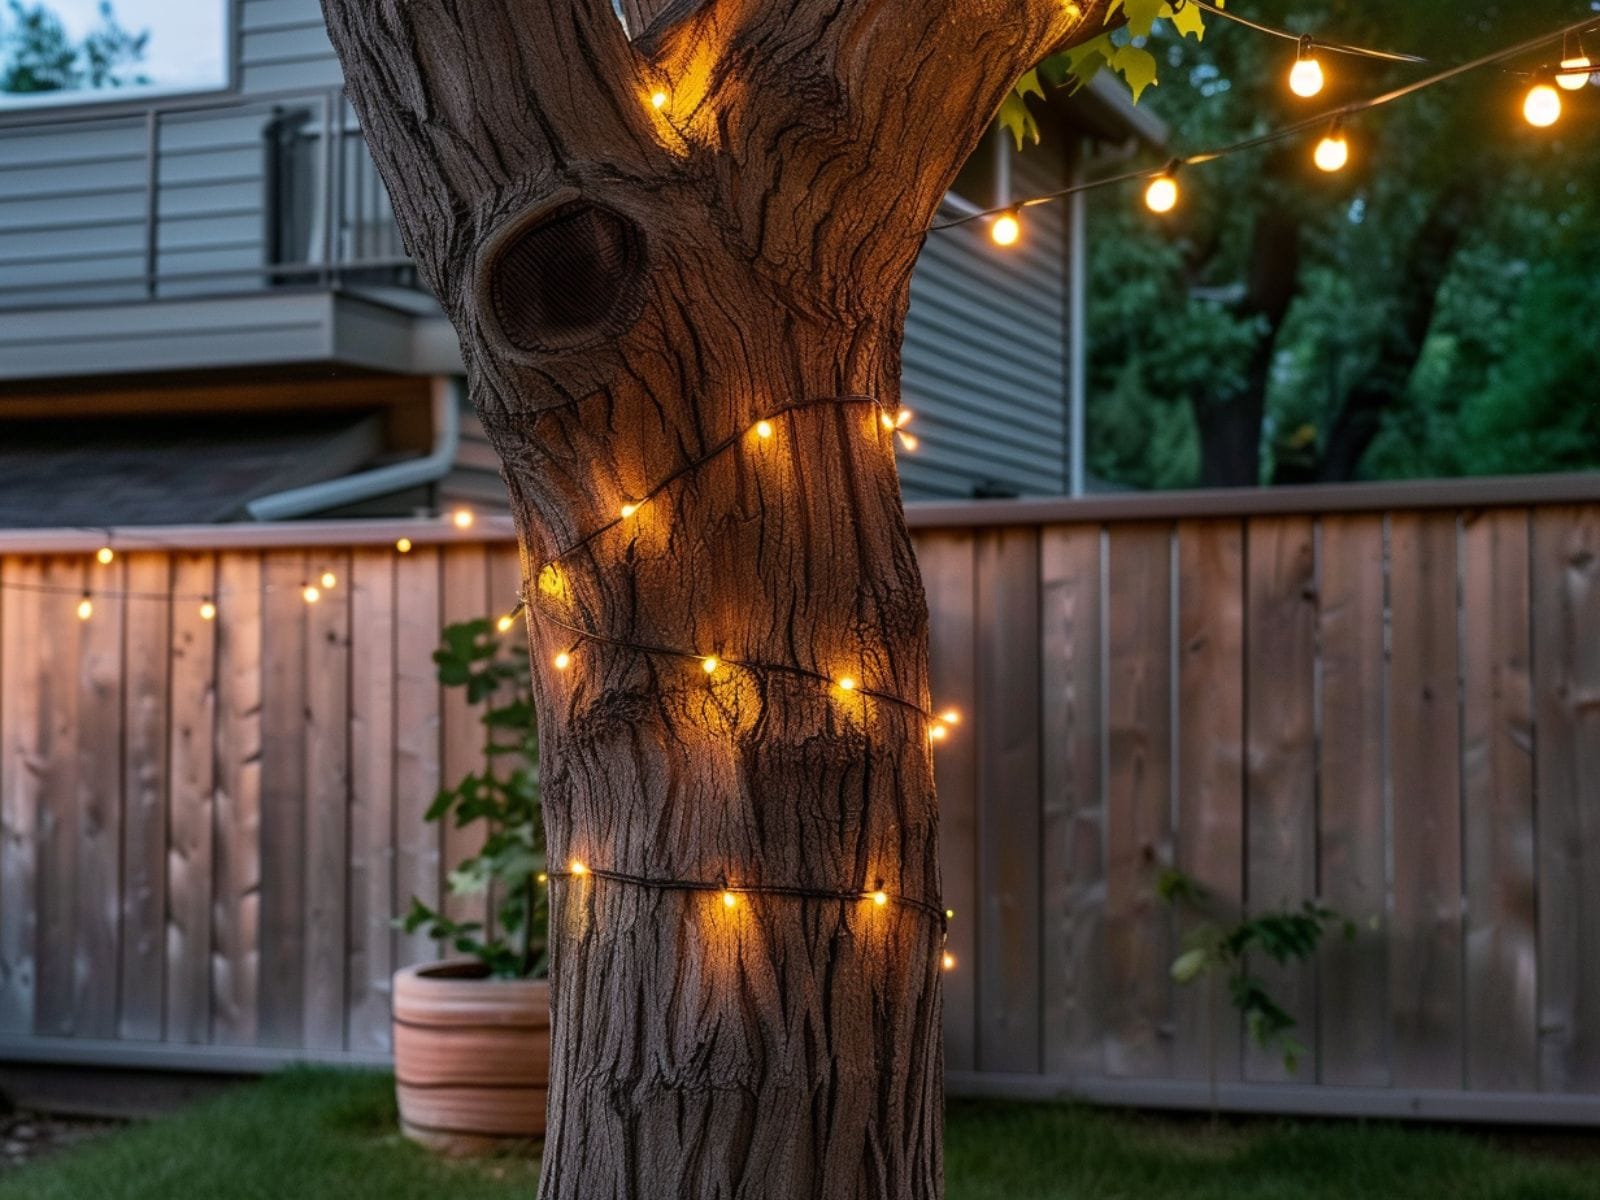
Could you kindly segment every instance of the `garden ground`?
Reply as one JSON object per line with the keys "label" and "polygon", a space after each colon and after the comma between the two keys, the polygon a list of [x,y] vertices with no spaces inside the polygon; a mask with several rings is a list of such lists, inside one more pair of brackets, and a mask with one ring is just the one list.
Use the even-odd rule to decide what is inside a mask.
{"label": "garden ground", "polygon": [[[1549,1142],[1379,1125],[1155,1119],[1062,1106],[953,1102],[948,1114],[948,1200],[1387,1200],[1600,1200],[1600,1138],[1563,1140],[1559,1157]],[[511,1157],[475,1163],[446,1163],[431,1157],[395,1136],[391,1081],[387,1076],[297,1069],[180,1115],[129,1129],[0,1177],[0,1200],[281,1200],[513,1200],[529,1200],[537,1173],[535,1163]]]}

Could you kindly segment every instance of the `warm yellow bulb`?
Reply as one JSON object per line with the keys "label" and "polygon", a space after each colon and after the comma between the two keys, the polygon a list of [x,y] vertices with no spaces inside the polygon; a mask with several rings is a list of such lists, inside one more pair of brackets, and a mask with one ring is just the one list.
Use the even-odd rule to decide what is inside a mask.
{"label": "warm yellow bulb", "polygon": [[633,516],[638,510],[638,506],[632,503],[628,503],[621,506],[620,513],[621,517],[625,519]]}
{"label": "warm yellow bulb", "polygon": [[92,617],[93,613],[93,603],[89,596],[85,596],[80,601],[76,609],[76,614],[79,620],[86,621]]}
{"label": "warm yellow bulb", "polygon": [[1323,90],[1325,79],[1324,73],[1319,61],[1315,57],[1307,56],[1296,61],[1289,75],[1289,87],[1295,95],[1305,98],[1314,97]]}
{"label": "warm yellow bulb", "polygon": [[897,431],[898,436],[901,443],[906,450],[910,452],[914,452],[920,447],[920,440],[914,435],[903,429]]}
{"label": "warm yellow bulb", "polygon": [[948,732],[948,728],[942,723],[935,723],[929,729],[928,735],[930,740],[936,742],[944,740],[947,736]]}
{"label": "warm yellow bulb", "polygon": [[572,657],[569,652],[563,651],[556,654],[553,659],[553,664],[558,671],[565,671],[569,669],[572,663]]}
{"label": "warm yellow bulb", "polygon": [[886,906],[889,898],[886,892],[882,890],[877,890],[872,893],[872,900],[875,905],[879,907]]}
{"label": "warm yellow bulb", "polygon": [[943,953],[942,960],[942,966],[943,970],[948,971],[954,970],[957,964],[956,957],[948,951]]}
{"label": "warm yellow bulb", "polygon": [[475,513],[469,508],[459,508],[452,514],[452,521],[456,528],[465,530],[471,528],[475,522]]}
{"label": "warm yellow bulb", "polygon": [[737,897],[732,891],[724,891],[722,894],[722,901],[724,906],[729,909],[735,908],[737,904]]}
{"label": "warm yellow bulb", "polygon": [[719,659],[714,656],[707,656],[701,661],[702,669],[709,675],[713,674],[718,670],[720,663]]}
{"label": "warm yellow bulb", "polygon": [[849,692],[854,690],[857,686],[856,682],[852,677],[844,676],[838,682],[838,686],[843,691]]}
{"label": "warm yellow bulb", "polygon": [[910,422],[914,417],[914,413],[909,408],[901,407],[895,418],[894,424],[896,428],[902,428]]}
{"label": "warm yellow bulb", "polygon": [[1531,125],[1541,128],[1552,126],[1561,117],[1562,103],[1558,90],[1546,84],[1535,85],[1528,93],[1523,108],[1524,117]]}
{"label": "warm yellow bulb", "polygon": [[954,708],[948,708],[939,715],[941,721],[948,725],[958,725],[961,720],[961,714],[959,710]]}
{"label": "warm yellow bulb", "polygon": [[108,546],[100,548],[97,552],[96,557],[99,563],[103,565],[108,565],[114,560],[115,556],[114,550]]}
{"label": "warm yellow bulb", "polygon": [[315,604],[321,599],[321,591],[316,585],[308,584],[302,588],[302,598],[308,604]]}
{"label": "warm yellow bulb", "polygon": [[880,413],[880,419],[881,423],[884,428],[891,431],[896,429],[895,418],[886,413]]}
{"label": "warm yellow bulb", "polygon": [[587,874],[588,869],[584,863],[574,858],[569,865],[569,872],[572,876],[581,877]]}
{"label": "warm yellow bulb", "polygon": [[1329,134],[1321,139],[1314,150],[1313,159],[1316,166],[1324,172],[1332,173],[1343,169],[1349,161],[1349,147],[1347,139],[1341,134]]}
{"label": "warm yellow bulb", "polygon": [[1174,178],[1169,174],[1164,173],[1153,178],[1146,189],[1144,198],[1147,209],[1158,214],[1165,214],[1174,209],[1179,199],[1179,188]]}
{"label": "warm yellow bulb", "polygon": [[413,542],[407,537],[402,537],[396,540],[395,547],[400,554],[407,554],[413,549]]}
{"label": "warm yellow bulb", "polygon": [[947,908],[945,911],[945,916],[947,920],[953,920],[956,914],[954,909]]}
{"label": "warm yellow bulb", "polygon": [[652,107],[658,111],[664,109],[669,100],[668,92],[662,90],[656,90],[652,95],[650,100]]}
{"label": "warm yellow bulb", "polygon": [[508,632],[514,625],[514,616],[510,614],[500,616],[497,622],[497,628],[499,632],[504,633]]}
{"label": "warm yellow bulb", "polygon": [[214,620],[217,614],[217,609],[215,604],[209,600],[201,603],[199,607],[199,614],[201,619],[208,622]]}
{"label": "warm yellow bulb", "polygon": [[1019,218],[1012,212],[1000,214],[992,223],[990,233],[995,244],[1004,247],[1014,246],[1021,238],[1021,226]]}
{"label": "warm yellow bulb", "polygon": [[333,571],[325,571],[321,576],[320,580],[321,586],[325,589],[333,589],[337,584],[337,577]]}
{"label": "warm yellow bulb", "polygon": [[547,872],[539,872],[537,876],[537,881],[541,884],[547,884],[549,879]]}
{"label": "warm yellow bulb", "polygon": [[1589,81],[1593,68],[1591,61],[1585,54],[1563,59],[1560,64],[1564,72],[1556,76],[1556,84],[1564,90],[1575,91],[1582,89]]}
{"label": "warm yellow bulb", "polygon": [[762,439],[768,439],[772,437],[774,431],[771,422],[766,420],[759,421],[755,428],[758,437]]}

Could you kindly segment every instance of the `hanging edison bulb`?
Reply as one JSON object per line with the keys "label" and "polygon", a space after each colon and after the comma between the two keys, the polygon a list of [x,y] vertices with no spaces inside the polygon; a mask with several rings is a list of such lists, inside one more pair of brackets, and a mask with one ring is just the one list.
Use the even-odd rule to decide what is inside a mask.
{"label": "hanging edison bulb", "polygon": [[1524,101],[1523,114],[1529,124],[1538,128],[1546,128],[1552,126],[1561,117],[1562,103],[1559,92],[1553,87],[1547,84],[1539,84],[1531,88]]}
{"label": "hanging edison bulb", "polygon": [[1313,51],[1309,39],[1301,39],[1296,60],[1288,76],[1288,83],[1292,92],[1299,97],[1306,98],[1314,97],[1323,90],[1325,83],[1324,71]]}
{"label": "hanging edison bulb", "polygon": [[1178,184],[1170,170],[1164,170],[1150,181],[1144,193],[1144,201],[1147,208],[1153,213],[1164,214],[1171,212],[1177,205],[1180,194]]}
{"label": "hanging edison bulb", "polygon": [[1556,76],[1556,82],[1559,87],[1568,91],[1578,91],[1588,84],[1595,66],[1586,54],[1581,38],[1576,40],[1576,46],[1569,36],[1563,47],[1563,56],[1560,64],[1562,71]]}
{"label": "hanging edison bulb", "polygon": [[1313,160],[1317,168],[1327,173],[1332,173],[1342,170],[1349,162],[1349,143],[1343,131],[1336,122],[1318,143],[1313,154]]}
{"label": "hanging edison bulb", "polygon": [[991,226],[990,235],[995,244],[1002,247],[1014,246],[1021,238],[1021,221],[1015,210],[1008,210],[996,217]]}
{"label": "hanging edison bulb", "polygon": [[80,621],[89,621],[93,615],[94,608],[91,596],[86,592],[76,607],[76,615]]}

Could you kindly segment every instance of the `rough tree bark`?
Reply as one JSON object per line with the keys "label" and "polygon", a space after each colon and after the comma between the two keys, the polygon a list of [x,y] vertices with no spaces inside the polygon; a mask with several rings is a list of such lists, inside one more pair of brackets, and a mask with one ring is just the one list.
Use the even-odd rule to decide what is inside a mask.
{"label": "rough tree bark", "polygon": [[[900,506],[891,436],[861,402],[799,408],[677,481],[549,572],[538,568],[725,439],[789,403],[868,396],[893,410],[910,274],[927,224],[1013,79],[1051,50],[1101,28],[1102,0],[623,0],[627,29],[604,0],[323,0],[329,30],[409,248],[460,334],[473,400],[502,459],[527,571],[539,576],[529,639],[538,663],[576,645],[572,670],[543,672],[538,685],[546,821],[554,861],[574,858],[639,875],[888,891],[937,901],[936,817],[926,728],[919,714],[779,670],[702,672],[696,663],[630,647],[670,647],[860,679],[873,688],[926,705],[926,606]],[[942,1195],[938,924],[913,908],[758,896],[730,911],[713,896],[632,887],[592,878],[562,882],[555,896],[551,1121],[540,1194],[548,1198],[928,1198]],[[600,636],[578,641],[561,622]]]}

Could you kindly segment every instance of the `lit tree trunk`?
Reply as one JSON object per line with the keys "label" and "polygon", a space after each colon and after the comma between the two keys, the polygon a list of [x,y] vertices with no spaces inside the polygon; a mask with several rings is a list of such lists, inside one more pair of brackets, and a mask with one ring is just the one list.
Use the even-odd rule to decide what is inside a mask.
{"label": "lit tree trunk", "polygon": [[[502,459],[533,601],[529,632],[537,663],[569,650],[573,666],[538,680],[545,812],[552,855],[643,877],[887,892],[938,903],[936,816],[927,730],[926,607],[898,495],[892,436],[867,398],[894,411],[910,270],[942,195],[1014,78],[1051,49],[1101,28],[1098,6],[1034,0],[624,0],[632,38],[602,0],[323,0],[330,32],[410,249],[460,334],[473,400]],[[551,1122],[540,1194],[556,1198],[927,1198],[941,1196],[940,924],[916,907],[753,893],[730,910],[713,894],[642,887],[592,876],[556,881]],[[674,650],[764,666],[706,671]],[[752,425],[785,408],[764,440]],[[845,675],[864,685],[848,693],[826,682]]]}

